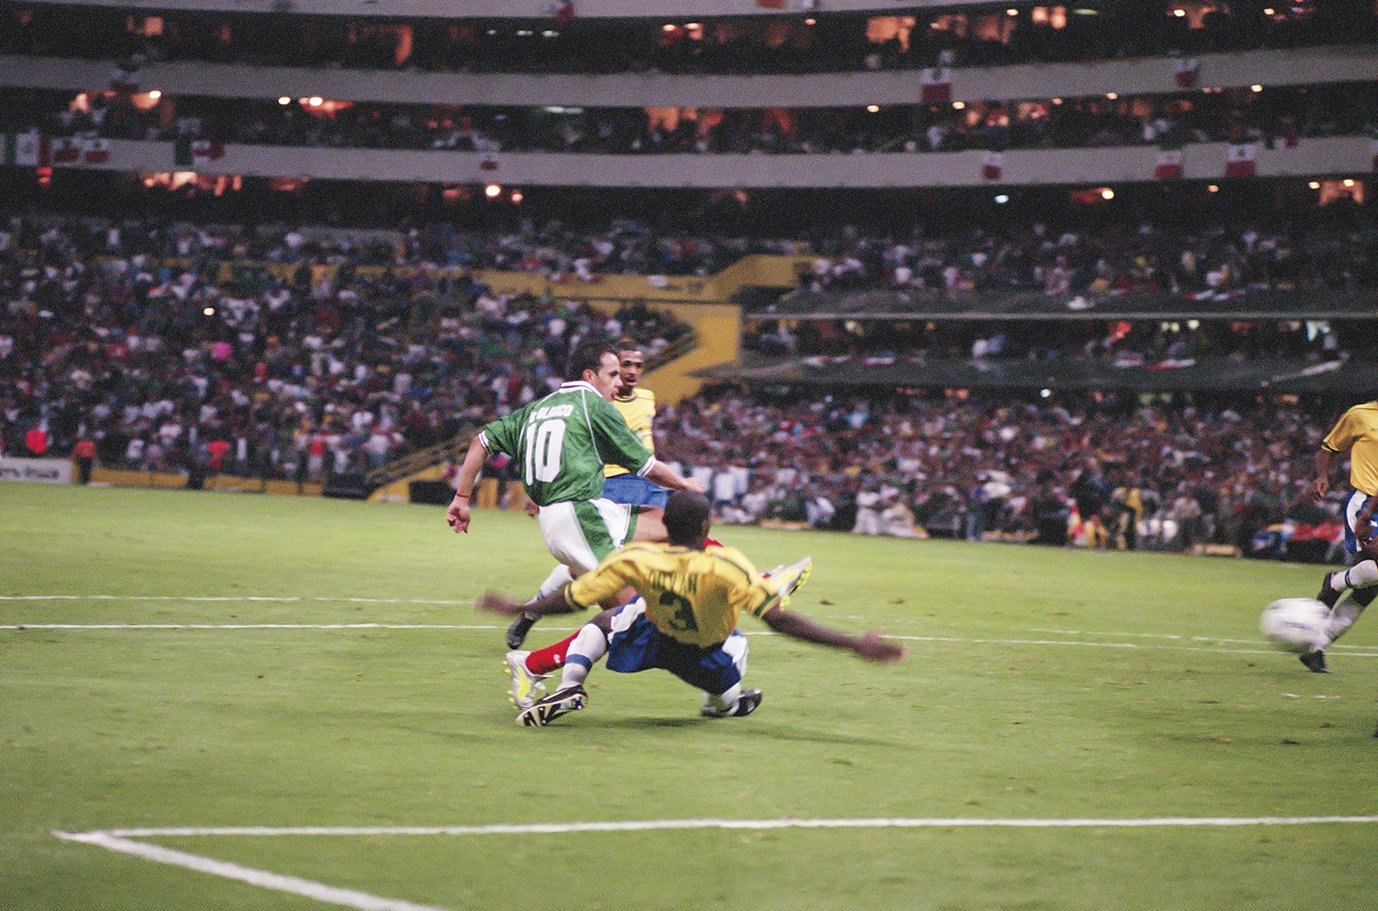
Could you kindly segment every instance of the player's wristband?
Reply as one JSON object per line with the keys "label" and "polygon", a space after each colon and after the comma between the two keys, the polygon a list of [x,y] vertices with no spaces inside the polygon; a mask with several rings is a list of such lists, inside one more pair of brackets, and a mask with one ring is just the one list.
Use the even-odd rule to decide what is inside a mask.
{"label": "player's wristband", "polygon": [[457,499],[462,499],[467,500],[471,499],[471,495],[466,495],[456,492],[455,497]]}

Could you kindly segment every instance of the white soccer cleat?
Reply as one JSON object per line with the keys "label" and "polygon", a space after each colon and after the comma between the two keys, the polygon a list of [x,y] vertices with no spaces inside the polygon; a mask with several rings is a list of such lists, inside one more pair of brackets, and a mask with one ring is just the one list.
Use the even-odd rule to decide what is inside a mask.
{"label": "white soccer cleat", "polygon": [[526,666],[526,658],[530,655],[530,651],[511,651],[506,654],[505,661],[511,680],[510,700],[517,709],[526,709],[533,705],[536,700],[544,696],[546,689],[542,682],[544,678],[531,672]]}
{"label": "white soccer cleat", "polygon": [[582,710],[587,705],[587,693],[580,684],[556,691],[558,692],[537,701],[518,714],[517,724],[529,727],[540,727],[569,712]]}
{"label": "white soccer cleat", "polygon": [[720,706],[715,704],[715,698],[709,693],[709,701],[701,707],[701,714],[705,717],[717,718],[728,717],[743,717],[752,713],[758,708],[762,700],[762,692],[759,688],[743,691],[734,703],[727,706]]}

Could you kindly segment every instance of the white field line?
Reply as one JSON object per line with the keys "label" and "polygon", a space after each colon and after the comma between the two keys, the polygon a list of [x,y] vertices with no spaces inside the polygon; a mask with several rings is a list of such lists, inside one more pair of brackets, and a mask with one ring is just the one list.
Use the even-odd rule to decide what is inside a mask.
{"label": "white field line", "polygon": [[404,604],[435,605],[465,605],[473,603],[471,599],[421,599],[301,596],[195,596],[173,595],[61,594],[45,595],[0,595],[0,601],[146,601],[195,602],[243,602],[296,603],[309,602],[332,603]]}
{"label": "white field line", "polygon": [[[360,630],[375,629],[398,630],[478,630],[489,631],[506,628],[488,625],[400,624],[372,622],[314,624],[296,623],[225,624],[175,623],[148,623],[140,624],[128,623],[56,624],[18,624],[0,625],[0,630],[228,630]],[[546,627],[552,631],[558,628]]]}
{"label": "white field line", "polygon": [[[0,631],[247,631],[262,630],[305,631],[389,630],[394,631],[491,631],[505,628],[497,625],[419,624],[361,622],[357,623],[271,623],[249,624],[167,623],[102,623],[80,624],[70,623],[0,624]],[[1279,650],[1265,647],[1243,648],[1167,644],[1148,642],[1115,642],[1076,640],[907,635],[886,635],[895,641],[946,643],[969,645],[1011,645],[1138,650],[1164,650],[1201,653],[1244,655],[1277,655]],[[1362,646],[1331,646],[1342,651],[1346,657],[1378,657],[1378,650]],[[1191,641],[1219,641],[1258,644],[1249,640],[1214,640],[1198,636]],[[744,631],[746,635],[767,637],[778,635],[770,631]],[[575,628],[548,626],[550,632],[567,632]]]}
{"label": "white field line", "polygon": [[226,862],[203,856],[137,842],[106,832],[95,831],[83,833],[53,833],[64,840],[94,845],[113,851],[168,865],[176,866],[245,883],[265,889],[297,895],[320,902],[365,911],[446,911],[435,906],[423,905],[327,885],[319,882]]}
{"label": "white field line", "polygon": [[320,882],[231,863],[133,840],[137,838],[167,837],[462,836],[557,834],[588,832],[636,832],[658,830],[718,829],[966,828],[1048,829],[1061,828],[1238,827],[1352,824],[1378,824],[1378,816],[1313,816],[1309,817],[1201,817],[1028,819],[968,818],[780,819],[753,820],[699,819],[427,827],[281,827],[152,828],[101,830],[79,833],[53,832],[56,837],[240,882],[360,911],[441,911],[445,909],[332,886]]}

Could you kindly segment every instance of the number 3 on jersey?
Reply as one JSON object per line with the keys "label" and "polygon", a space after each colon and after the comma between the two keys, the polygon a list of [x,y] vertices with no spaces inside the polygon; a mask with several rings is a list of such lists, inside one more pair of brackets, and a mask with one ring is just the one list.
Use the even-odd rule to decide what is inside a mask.
{"label": "number 3 on jersey", "polygon": [[535,482],[549,483],[556,478],[560,470],[563,445],[566,427],[563,420],[556,419],[541,422],[528,427],[526,434],[524,473],[524,481],[528,487]]}

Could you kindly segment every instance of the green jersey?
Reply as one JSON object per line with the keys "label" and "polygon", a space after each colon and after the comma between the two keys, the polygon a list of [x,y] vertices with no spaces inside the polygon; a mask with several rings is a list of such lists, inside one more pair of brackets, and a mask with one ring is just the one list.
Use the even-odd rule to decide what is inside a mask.
{"label": "green jersey", "polygon": [[479,437],[488,450],[502,452],[516,459],[527,494],[540,506],[567,501],[586,501],[601,497],[605,464],[619,465],[643,477],[652,468],[655,459],[624,420],[620,412],[587,382],[566,382],[555,392],[483,427]]}

